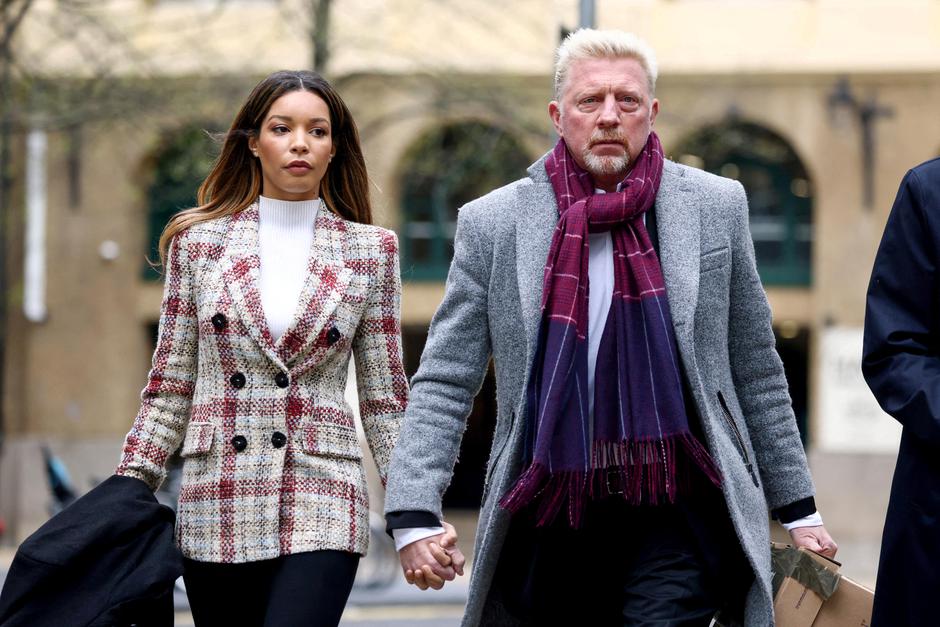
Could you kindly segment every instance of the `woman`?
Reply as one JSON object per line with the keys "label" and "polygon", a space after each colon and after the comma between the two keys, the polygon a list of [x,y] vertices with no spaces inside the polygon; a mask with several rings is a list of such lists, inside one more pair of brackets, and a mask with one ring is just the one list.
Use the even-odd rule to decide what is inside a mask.
{"label": "woman", "polygon": [[344,398],[350,354],[355,358],[362,425],[383,481],[409,393],[401,358],[399,309],[400,283],[396,236],[372,224],[366,171],[355,124],[344,102],[326,81],[310,71],[281,71],[257,84],[234,120],[212,170],[198,191],[199,206],[176,214],[161,236],[159,253],[167,271],[159,338],[139,413],[126,440],[117,474],[139,478],[155,489],[164,480],[166,458],[182,444],[183,470],[175,535],[186,559],[185,579],[195,625],[337,625],[369,538],[367,487],[352,413]]}

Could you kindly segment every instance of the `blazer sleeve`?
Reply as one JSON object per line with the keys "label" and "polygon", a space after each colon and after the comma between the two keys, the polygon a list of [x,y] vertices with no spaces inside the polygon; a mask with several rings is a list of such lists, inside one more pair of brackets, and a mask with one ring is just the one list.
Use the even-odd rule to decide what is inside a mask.
{"label": "blazer sleeve", "polygon": [[382,483],[386,483],[388,466],[392,451],[397,441],[403,414],[408,401],[408,384],[402,360],[400,312],[401,288],[397,237],[394,233],[383,229],[381,243],[381,263],[370,292],[365,310],[353,340],[352,346],[355,359],[360,415],[366,438],[376,464]]}
{"label": "blazer sleeve", "polygon": [[473,212],[465,207],[459,213],[454,245],[454,255],[447,278],[444,297],[431,323],[426,344],[418,370],[412,380],[412,396],[405,416],[400,441],[393,454],[385,505],[386,516],[395,512],[426,512],[442,520],[441,501],[451,479],[467,419],[486,372],[491,348],[488,321],[488,266],[481,250],[486,230],[472,223]]}
{"label": "blazer sleeve", "polygon": [[757,270],[753,243],[748,224],[748,208],[746,194],[740,183],[734,182],[732,238],[731,244],[732,264],[728,337],[729,355],[734,391],[746,422],[763,487],[770,508],[776,510],[814,496],[815,491],[796,423],[782,362],[775,347],[771,310]]}
{"label": "blazer sleeve", "polygon": [[132,427],[125,440],[121,460],[115,474],[139,478],[156,491],[165,478],[165,464],[167,459],[180,445],[188,423],[197,370],[198,338],[198,324],[193,288],[195,267],[189,260],[187,241],[188,234],[184,231],[173,238],[168,255],[164,291],[159,322],[158,339],[146,385],[141,394],[141,406]]}
{"label": "blazer sleeve", "polygon": [[940,444],[940,309],[938,298],[938,234],[940,227],[935,223],[940,191],[940,181],[935,180],[931,188],[915,171],[908,172],[902,182],[890,215],[876,256],[867,294],[862,369],[865,379],[882,408],[920,439]]}

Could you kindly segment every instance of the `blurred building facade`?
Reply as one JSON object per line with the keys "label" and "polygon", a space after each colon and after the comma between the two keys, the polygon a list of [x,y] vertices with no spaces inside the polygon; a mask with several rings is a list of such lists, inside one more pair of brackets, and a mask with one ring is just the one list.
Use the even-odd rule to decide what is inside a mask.
{"label": "blurred building facade", "polygon": [[[255,81],[274,69],[319,65],[344,95],[359,124],[371,176],[378,224],[397,230],[402,244],[403,318],[407,367],[413,373],[431,317],[442,295],[458,205],[517,177],[555,141],[547,113],[553,53],[562,32],[578,25],[578,1],[408,0],[243,0],[236,1],[114,0],[92,3],[35,0],[16,30],[12,45],[15,62],[4,110],[11,128],[4,251],[8,285],[0,474],[0,512],[10,528],[6,541],[18,541],[44,520],[48,498],[38,447],[46,442],[67,462],[80,489],[111,472],[136,410],[152,352],[162,286],[145,258],[155,259],[153,243],[169,214],[188,205],[214,154],[208,131],[223,131]],[[876,407],[858,372],[865,291],[874,253],[898,184],[906,169],[940,153],[940,0],[598,0],[597,26],[635,31],[651,43],[660,60],[658,132],[670,158],[741,180],[750,194],[752,231],[796,408],[816,476],[820,507],[834,535],[877,547],[899,430]],[[473,417],[452,504],[472,507],[476,467],[485,462],[492,406],[485,389]],[[312,17],[323,3],[328,9],[329,23]]]}

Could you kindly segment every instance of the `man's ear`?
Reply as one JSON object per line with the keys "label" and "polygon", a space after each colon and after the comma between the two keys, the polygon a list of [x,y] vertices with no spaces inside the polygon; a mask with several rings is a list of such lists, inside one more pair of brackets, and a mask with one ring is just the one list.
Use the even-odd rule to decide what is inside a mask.
{"label": "man's ear", "polygon": [[561,122],[561,105],[556,101],[554,100],[549,103],[548,110],[557,134],[561,137],[563,137]]}
{"label": "man's ear", "polygon": [[653,99],[650,109],[650,125],[652,126],[658,114],[659,110],[659,104],[658,99]]}

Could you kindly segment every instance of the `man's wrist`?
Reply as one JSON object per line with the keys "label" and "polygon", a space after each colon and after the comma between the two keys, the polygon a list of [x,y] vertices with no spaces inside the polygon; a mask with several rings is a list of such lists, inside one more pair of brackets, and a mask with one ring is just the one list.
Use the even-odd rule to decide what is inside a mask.
{"label": "man's wrist", "polygon": [[823,521],[821,515],[817,512],[788,523],[781,523],[782,525],[788,532],[798,528],[807,527],[814,527],[823,526]]}
{"label": "man's wrist", "polygon": [[413,543],[426,538],[436,536],[446,532],[442,526],[432,527],[400,528],[391,530],[394,539],[397,551],[401,551],[405,547]]}

